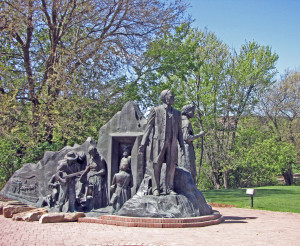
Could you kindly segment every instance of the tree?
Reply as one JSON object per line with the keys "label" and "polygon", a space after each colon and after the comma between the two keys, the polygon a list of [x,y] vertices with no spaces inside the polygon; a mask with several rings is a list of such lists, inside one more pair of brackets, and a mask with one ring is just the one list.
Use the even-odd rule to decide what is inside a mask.
{"label": "tree", "polygon": [[[284,76],[262,96],[261,107],[264,113],[268,118],[271,124],[270,126],[273,133],[277,135],[279,142],[291,143],[298,151],[298,160],[300,155],[299,128],[300,102],[300,73],[299,69],[297,70],[287,70]],[[292,163],[286,163],[286,167],[282,169],[282,174],[287,185],[291,185],[293,181]]]}
{"label": "tree", "polygon": [[[147,88],[152,91],[156,91],[166,87],[173,89],[178,99],[177,107],[187,103],[195,103],[198,113],[194,128],[204,130],[209,134],[204,142],[205,161],[209,163],[211,180],[215,188],[220,188],[223,184],[225,188],[229,187],[229,174],[234,168],[230,153],[235,143],[236,133],[241,117],[252,110],[258,101],[258,92],[263,90],[272,83],[275,72],[275,63],[279,57],[267,46],[262,46],[255,42],[246,42],[241,48],[239,53],[234,52],[213,33],[190,28],[188,24],[184,24],[176,29],[176,33],[170,33],[153,42],[147,54],[153,61],[152,66],[144,71],[149,73],[144,75],[157,80],[155,87]],[[200,168],[203,160],[200,158]]]}
{"label": "tree", "polygon": [[[14,72],[22,74],[23,80],[18,91],[16,98],[30,103],[32,116],[32,125],[35,129],[41,121],[41,113],[46,115],[45,127],[48,134],[47,139],[51,142],[53,127],[53,118],[51,114],[54,102],[64,95],[71,93],[79,86],[85,86],[85,91],[96,91],[100,94],[106,87],[104,82],[118,77],[122,65],[132,62],[145,45],[147,40],[156,34],[169,28],[178,19],[178,15],[182,14],[185,6],[181,1],[168,5],[158,1],[138,1],[134,0],[102,1],[92,0],[88,1],[40,0],[13,1],[5,0],[1,6],[2,20],[0,29],[3,47],[0,53],[6,57],[4,64],[13,64]],[[10,88],[4,86],[7,81],[3,81],[1,88],[2,93],[8,93]],[[99,80],[103,80],[95,86],[95,80]],[[84,69],[89,69],[87,73]]]}
{"label": "tree", "polygon": [[[0,128],[1,138],[24,138],[22,152],[29,141],[34,146],[42,145],[47,142],[51,145],[60,138],[61,146],[69,141],[76,141],[74,135],[85,129],[87,124],[92,123],[98,126],[104,123],[114,113],[119,109],[127,86],[126,75],[129,67],[133,66],[142,54],[148,41],[152,39],[177,25],[182,19],[186,5],[185,0],[174,1],[152,0],[5,0],[0,2],[0,54],[1,58],[0,71]],[[74,131],[70,134],[63,123],[73,127]]]}
{"label": "tree", "polygon": [[284,171],[286,171],[295,164],[296,158],[296,152],[295,147],[293,144],[285,142],[279,140],[278,136],[267,128],[264,129],[263,125],[260,122],[260,117],[245,117],[241,125],[238,130],[234,148],[231,152],[232,158],[236,164],[234,169],[230,178],[233,185],[237,187],[246,187],[268,185],[276,183],[278,175]]}

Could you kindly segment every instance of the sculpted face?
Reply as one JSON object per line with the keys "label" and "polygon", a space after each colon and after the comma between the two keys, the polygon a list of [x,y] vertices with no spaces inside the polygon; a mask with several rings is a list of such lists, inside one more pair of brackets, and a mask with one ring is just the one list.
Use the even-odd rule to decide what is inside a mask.
{"label": "sculpted face", "polygon": [[172,106],[174,103],[175,98],[173,92],[169,90],[165,96],[165,103],[168,105]]}
{"label": "sculpted face", "polygon": [[88,151],[90,155],[93,155],[97,153],[97,149],[94,147],[91,148],[90,147]]}
{"label": "sculpted face", "polygon": [[123,154],[124,157],[128,157],[129,155],[127,151],[124,151]]}
{"label": "sculpted face", "polygon": [[195,113],[195,111],[193,107],[192,109],[191,109],[187,112],[187,116],[190,118],[193,118]]}

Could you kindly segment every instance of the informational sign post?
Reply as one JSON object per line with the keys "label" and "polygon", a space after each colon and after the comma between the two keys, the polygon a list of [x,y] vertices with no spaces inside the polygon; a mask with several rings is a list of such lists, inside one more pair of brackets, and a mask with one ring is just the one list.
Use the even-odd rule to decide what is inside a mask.
{"label": "informational sign post", "polygon": [[247,189],[246,192],[247,195],[251,196],[251,209],[253,206],[253,198],[256,192],[256,190],[254,189]]}

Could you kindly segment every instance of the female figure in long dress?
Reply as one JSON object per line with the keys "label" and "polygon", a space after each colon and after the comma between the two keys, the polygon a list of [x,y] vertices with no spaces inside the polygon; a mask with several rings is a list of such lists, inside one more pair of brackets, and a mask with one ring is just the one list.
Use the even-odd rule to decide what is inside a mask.
{"label": "female figure in long dress", "polygon": [[193,141],[200,137],[204,137],[205,133],[206,132],[202,131],[198,134],[194,135],[194,134],[191,123],[190,123],[189,119],[194,117],[195,106],[191,105],[185,105],[182,109],[182,129],[183,137],[184,141],[185,155],[181,156],[180,164],[179,166],[184,168],[191,173],[192,176],[195,184],[196,184],[196,179],[197,171],[196,173],[195,153],[193,143]]}
{"label": "female figure in long dress", "polygon": [[105,184],[105,180],[104,178],[106,174],[106,170],[104,160],[102,160],[96,148],[97,147],[91,146],[88,150],[90,156],[88,165],[87,166],[85,170],[80,179],[82,183],[83,181],[84,183],[83,178],[86,174],[87,176],[87,181],[86,202],[86,206],[88,210],[101,208],[105,203],[105,194],[106,196],[105,188],[106,190]]}

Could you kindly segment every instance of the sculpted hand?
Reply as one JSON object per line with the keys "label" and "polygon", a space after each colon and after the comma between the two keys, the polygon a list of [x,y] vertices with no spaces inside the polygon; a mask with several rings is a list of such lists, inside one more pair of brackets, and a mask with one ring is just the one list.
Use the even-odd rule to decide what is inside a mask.
{"label": "sculpted hand", "polygon": [[65,179],[61,178],[60,181],[61,183],[66,184],[67,183],[67,179]]}

